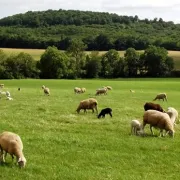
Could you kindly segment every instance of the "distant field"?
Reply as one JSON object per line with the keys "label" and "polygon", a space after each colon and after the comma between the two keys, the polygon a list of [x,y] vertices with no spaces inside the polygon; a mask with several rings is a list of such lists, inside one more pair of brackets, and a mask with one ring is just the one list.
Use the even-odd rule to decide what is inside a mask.
{"label": "distant field", "polygon": [[[43,49],[21,49],[5,48],[0,48],[1,49],[5,52],[9,54],[15,53],[26,52],[24,53],[29,53],[35,60],[39,60],[41,55],[42,55],[45,50]],[[169,52],[169,56],[173,58],[175,63],[175,68],[176,70],[180,70],[180,51],[167,51]],[[119,51],[120,55],[120,56],[124,56],[125,51]],[[100,51],[100,54],[104,54],[105,52],[106,51],[102,51],[101,53]],[[89,53],[88,51],[87,53]]]}

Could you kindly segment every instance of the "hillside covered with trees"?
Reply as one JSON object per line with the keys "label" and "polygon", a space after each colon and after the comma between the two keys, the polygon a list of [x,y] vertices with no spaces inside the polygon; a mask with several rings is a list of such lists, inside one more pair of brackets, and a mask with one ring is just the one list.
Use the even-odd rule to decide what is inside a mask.
{"label": "hillside covered with trees", "polygon": [[32,12],[30,11],[24,14],[19,14],[0,19],[0,47],[15,48],[34,48],[45,49],[49,46],[55,46],[59,49],[63,50],[67,50],[72,40],[75,39],[82,41],[86,46],[86,50],[92,51],[93,50],[101,51],[102,50],[107,51],[111,49],[120,50],[125,50],[128,48],[133,48],[137,50],[145,50],[149,45],[153,45],[163,47],[168,50],[180,50],[180,25],[172,22],[165,22],[162,18],[150,20],[146,19],[140,20],[137,15],[133,17],[131,16],[120,16],[116,14],[86,11],[66,10],[59,9],[59,10],[36,11]]}

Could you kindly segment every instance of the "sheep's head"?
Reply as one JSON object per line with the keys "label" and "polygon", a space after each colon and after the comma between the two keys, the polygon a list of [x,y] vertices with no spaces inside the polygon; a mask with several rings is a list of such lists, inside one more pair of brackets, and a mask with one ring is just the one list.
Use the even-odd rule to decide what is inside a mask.
{"label": "sheep's head", "polygon": [[167,131],[168,132],[164,135],[167,136],[165,135],[169,134],[169,136],[173,138],[174,136],[175,131],[174,130],[171,130]]}
{"label": "sheep's head", "polygon": [[26,164],[26,160],[25,157],[20,157],[18,160],[18,164],[20,168],[24,168]]}
{"label": "sheep's head", "polygon": [[43,84],[42,89],[45,89],[45,86]]}

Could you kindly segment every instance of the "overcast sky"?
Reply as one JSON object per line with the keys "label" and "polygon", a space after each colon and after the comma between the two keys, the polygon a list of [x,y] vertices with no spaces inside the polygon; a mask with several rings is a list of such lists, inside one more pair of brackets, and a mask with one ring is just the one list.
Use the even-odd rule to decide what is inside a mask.
{"label": "overcast sky", "polygon": [[141,19],[149,18],[147,19],[161,18],[165,21],[172,21],[175,23],[180,23],[180,0],[173,0],[169,1],[165,0],[0,0],[0,19],[4,17],[10,16],[15,14],[24,13],[28,11],[41,11],[50,9],[55,10],[61,9],[70,10],[68,9],[75,10],[93,11],[104,12],[115,13],[121,15],[133,16],[137,15]]}

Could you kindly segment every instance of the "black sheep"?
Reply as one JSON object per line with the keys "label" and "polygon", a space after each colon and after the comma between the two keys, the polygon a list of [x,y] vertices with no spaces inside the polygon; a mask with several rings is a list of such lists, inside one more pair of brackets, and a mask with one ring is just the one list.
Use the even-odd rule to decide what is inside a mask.
{"label": "black sheep", "polygon": [[153,103],[149,102],[146,102],[144,105],[144,110],[146,111],[151,109],[152,110],[156,110],[161,112],[165,112],[162,107],[158,104]]}
{"label": "black sheep", "polygon": [[103,118],[105,118],[105,115],[108,114],[112,117],[112,109],[110,108],[104,108],[106,109],[102,109],[98,116],[99,119],[102,115]]}

